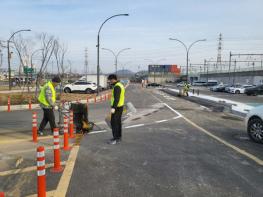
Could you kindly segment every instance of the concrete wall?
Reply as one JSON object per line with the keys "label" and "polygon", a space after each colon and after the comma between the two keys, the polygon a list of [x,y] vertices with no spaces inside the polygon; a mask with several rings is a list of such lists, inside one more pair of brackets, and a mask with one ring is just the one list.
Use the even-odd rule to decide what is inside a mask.
{"label": "concrete wall", "polygon": [[208,76],[208,80],[217,80],[226,84],[238,84],[236,83],[245,84],[263,84],[263,71],[251,71],[249,72],[242,72],[230,73],[230,77],[229,78],[229,73],[210,73],[207,75],[205,74],[201,74],[200,76],[200,80],[202,81],[206,81]]}

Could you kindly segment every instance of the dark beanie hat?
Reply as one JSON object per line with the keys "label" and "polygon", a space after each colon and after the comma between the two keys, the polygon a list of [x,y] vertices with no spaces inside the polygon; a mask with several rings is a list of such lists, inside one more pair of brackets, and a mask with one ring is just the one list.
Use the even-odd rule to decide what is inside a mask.
{"label": "dark beanie hat", "polygon": [[57,75],[52,78],[52,82],[56,83],[60,83],[61,81],[60,77]]}
{"label": "dark beanie hat", "polygon": [[111,74],[108,76],[108,80],[112,80],[113,79],[117,80],[117,75],[113,74]]}

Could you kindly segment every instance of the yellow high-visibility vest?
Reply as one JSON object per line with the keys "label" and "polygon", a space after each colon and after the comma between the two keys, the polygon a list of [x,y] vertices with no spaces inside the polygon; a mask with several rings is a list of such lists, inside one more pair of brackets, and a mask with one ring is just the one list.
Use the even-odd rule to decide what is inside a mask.
{"label": "yellow high-visibility vest", "polygon": [[114,88],[117,86],[119,86],[121,90],[120,97],[117,107],[121,107],[124,106],[125,98],[125,89],[122,83],[118,82],[117,82],[114,87],[112,91],[111,104],[111,106],[113,106],[114,100]]}
{"label": "yellow high-visibility vest", "polygon": [[46,99],[46,94],[45,96],[46,89],[48,86],[51,90],[52,94],[52,100],[54,104],[56,100],[56,93],[55,89],[52,84],[51,81],[48,81],[41,89],[38,99],[39,102],[44,105],[48,107],[50,107],[50,105]]}

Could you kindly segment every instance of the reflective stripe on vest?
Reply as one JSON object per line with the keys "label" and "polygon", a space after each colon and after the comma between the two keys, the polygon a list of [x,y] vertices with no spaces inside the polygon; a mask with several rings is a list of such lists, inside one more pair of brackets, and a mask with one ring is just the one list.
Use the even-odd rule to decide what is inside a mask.
{"label": "reflective stripe on vest", "polygon": [[122,107],[124,105],[125,99],[125,89],[123,85],[124,84],[122,84],[119,82],[117,82],[114,87],[112,91],[111,104],[112,107],[114,103],[114,88],[117,86],[119,86],[121,90],[120,97],[117,107]]}
{"label": "reflective stripe on vest", "polygon": [[56,100],[56,92],[51,82],[50,81],[46,83],[41,89],[38,99],[39,102],[44,105],[48,107],[50,107],[50,105],[46,99],[46,94],[45,96],[46,89],[48,86],[51,90],[52,94],[52,100],[54,104]]}

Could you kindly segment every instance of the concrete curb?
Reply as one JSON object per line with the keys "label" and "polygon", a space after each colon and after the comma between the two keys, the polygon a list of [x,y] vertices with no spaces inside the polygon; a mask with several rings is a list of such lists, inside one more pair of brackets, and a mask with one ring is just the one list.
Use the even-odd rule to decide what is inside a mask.
{"label": "concrete curb", "polygon": [[[218,102],[211,100],[194,96],[195,95],[192,95],[188,97],[181,97],[192,102],[194,102],[204,106],[210,108],[214,111],[222,112],[224,111],[241,117],[245,117],[247,113],[242,112],[235,110],[236,105],[235,107],[233,104],[231,104],[223,102]],[[172,91],[168,89],[161,90],[173,96],[178,96],[179,92],[179,90],[177,91],[174,90]]]}

